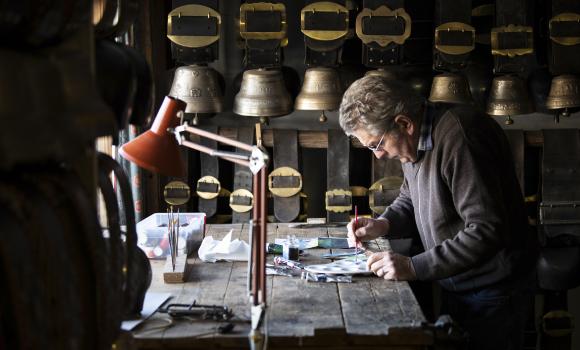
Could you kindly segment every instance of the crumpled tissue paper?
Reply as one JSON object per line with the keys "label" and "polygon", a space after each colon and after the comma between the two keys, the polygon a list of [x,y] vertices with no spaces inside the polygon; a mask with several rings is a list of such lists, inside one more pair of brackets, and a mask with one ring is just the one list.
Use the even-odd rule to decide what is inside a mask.
{"label": "crumpled tissue paper", "polygon": [[248,261],[248,258],[250,249],[249,244],[244,241],[238,239],[232,240],[232,236],[233,230],[230,231],[221,241],[217,240],[214,240],[212,236],[208,236],[204,238],[198,251],[198,255],[201,260],[205,262],[215,262],[220,260],[233,261]]}

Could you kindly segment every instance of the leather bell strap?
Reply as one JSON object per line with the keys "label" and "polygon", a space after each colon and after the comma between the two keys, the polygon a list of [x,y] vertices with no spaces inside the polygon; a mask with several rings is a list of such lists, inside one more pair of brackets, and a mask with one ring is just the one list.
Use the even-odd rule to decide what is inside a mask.
{"label": "leather bell strap", "polygon": [[551,0],[551,16],[548,26],[550,40],[549,47],[550,52],[548,58],[549,68],[552,74],[556,75],[565,74],[580,74],[580,44],[580,2],[576,0]]}
{"label": "leather bell strap", "polygon": [[[219,0],[172,0],[172,10],[169,15],[168,24],[171,20],[171,26],[168,25],[168,36],[171,41],[171,50],[172,58],[178,62],[186,64],[196,64],[213,62],[219,58],[219,52],[218,41],[220,34],[220,26],[221,18],[219,14]],[[187,5],[197,5],[194,7]]]}
{"label": "leather bell strap", "polygon": [[[404,0],[364,0],[363,5],[364,9],[359,16],[360,28],[356,28],[365,35],[375,35],[395,39],[398,43],[390,40],[388,44],[373,41],[364,43],[362,55],[363,64],[368,67],[378,68],[393,65],[397,65],[403,62],[403,43],[409,36],[404,34],[411,29],[411,24],[410,17],[406,18],[404,8]],[[369,15],[364,15],[364,12],[370,12]],[[381,10],[386,14],[380,15]]]}
{"label": "leather bell strap", "polygon": [[[234,165],[234,182],[233,186],[234,190],[230,196],[230,206],[232,209],[232,223],[240,223],[249,222],[251,215],[251,210],[253,207],[253,196],[252,192],[253,184],[253,175],[247,167],[237,164]],[[250,127],[241,127],[237,129],[237,140],[247,144],[254,144],[254,128]],[[246,153],[248,152],[238,149],[236,152]]]}
{"label": "leather bell strap", "polygon": [[435,27],[433,59],[434,69],[444,71],[456,71],[465,68],[470,52],[475,48],[475,30],[471,25],[471,0],[458,0],[454,1],[442,0],[437,0],[435,7],[435,16],[434,21]]}
{"label": "leather bell strap", "polygon": [[301,28],[304,35],[305,49],[305,62],[307,66],[322,66],[333,67],[338,66],[341,62],[342,48],[348,32],[349,13],[345,6],[345,0],[335,1],[320,1],[310,0],[305,2],[305,6],[301,12]]}
{"label": "leather bell strap", "polygon": [[573,241],[580,245],[580,134],[578,129],[555,129],[553,130],[543,130],[544,144],[542,166],[542,201],[540,205],[540,218],[541,230],[548,242],[553,239],[569,243]]}
{"label": "leather bell strap", "polygon": [[344,222],[349,221],[349,215],[352,208],[352,194],[350,191],[349,172],[350,152],[350,142],[348,136],[341,130],[328,130],[327,168],[327,189],[325,201],[327,212],[327,222]]}
{"label": "leather bell strap", "polygon": [[375,215],[381,215],[386,209],[398,195],[400,191],[400,187],[403,180],[403,174],[400,161],[391,159],[378,159],[375,157],[372,158],[372,178],[373,184],[369,189],[368,195],[369,197],[369,206]]}
{"label": "leather bell strap", "polygon": [[510,146],[514,162],[516,173],[517,178],[523,195],[525,195],[524,191],[525,187],[524,184],[524,161],[525,139],[523,130],[505,130],[506,135]]}
{"label": "leather bell strap", "polygon": [[510,73],[523,73],[531,67],[534,58],[533,43],[533,32],[532,21],[530,13],[530,2],[527,0],[496,0],[496,22],[494,27],[491,32],[491,47],[494,58],[494,71],[497,74]]}
{"label": "leather bell strap", "polygon": [[240,6],[240,34],[245,41],[245,50],[244,63],[247,68],[274,67],[279,67],[282,63],[282,46],[286,44],[287,40],[287,30],[286,13],[285,4],[278,2],[267,2],[248,0]]}
{"label": "leather bell strap", "polygon": [[490,45],[490,34],[491,30],[494,26],[495,12],[495,8],[494,1],[490,0],[472,0],[471,21],[472,26],[475,28],[475,40],[477,44]]}
{"label": "leather bell strap", "polygon": [[[301,188],[301,179],[299,184],[296,182],[296,176],[280,176],[275,178],[269,177],[269,183],[270,191],[274,194],[273,198],[274,214],[277,220],[281,222],[290,222],[296,219],[300,212],[300,198],[299,193],[300,189],[294,194],[287,197],[282,197],[274,193],[273,188],[295,189],[299,185]],[[284,130],[276,129],[273,131],[274,153],[273,165],[275,169],[284,168],[299,169],[298,156],[298,134],[297,130]]]}
{"label": "leather bell strap", "polygon": [[[205,213],[207,217],[211,217],[215,215],[217,211],[217,202],[219,194],[221,188],[217,180],[219,177],[219,161],[217,157],[214,157],[204,153],[200,153],[200,167],[203,171],[202,176],[197,183],[196,191],[198,194],[198,210]],[[211,140],[207,138],[200,138],[200,144],[213,149],[217,149],[217,141]],[[217,134],[218,130],[218,126],[208,126],[201,129]],[[207,196],[203,194],[211,194]]]}

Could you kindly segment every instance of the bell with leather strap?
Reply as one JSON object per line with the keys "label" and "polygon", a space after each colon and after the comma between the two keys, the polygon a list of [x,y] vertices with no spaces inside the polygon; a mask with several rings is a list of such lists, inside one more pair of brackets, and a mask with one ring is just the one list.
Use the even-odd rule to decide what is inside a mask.
{"label": "bell with leather strap", "polygon": [[210,114],[222,112],[223,108],[223,96],[222,89],[219,83],[218,72],[208,66],[194,65],[178,67],[175,72],[173,82],[170,90],[169,95],[185,102],[186,106],[185,113],[204,114]]}
{"label": "bell with leather strap", "polygon": [[295,106],[295,110],[318,110],[323,112],[319,120],[322,122],[326,121],[325,110],[336,110],[340,105],[343,92],[341,85],[340,78],[337,71],[331,68],[321,67],[309,68],[305,73],[305,76],[301,91],[296,99]]}
{"label": "bell with leather strap", "polygon": [[495,77],[492,82],[490,93],[487,106],[486,113],[490,115],[501,116],[506,116],[506,125],[513,124],[512,115],[528,114],[534,112],[534,107],[532,103],[524,80],[517,76],[513,75],[506,75]]}
{"label": "bell with leather strap", "polygon": [[471,95],[468,82],[463,76],[453,73],[444,73],[434,77],[432,83],[430,95],[428,99],[431,102],[437,102],[455,104],[473,104],[473,99]]}
{"label": "bell with leather strap", "polygon": [[564,75],[557,76],[552,79],[550,91],[546,101],[546,108],[553,110],[564,110],[561,115],[567,116],[569,107],[570,108],[580,107],[580,79],[577,75],[566,74]]}
{"label": "bell with leather strap", "polygon": [[252,69],[244,72],[241,85],[240,90],[235,96],[234,103],[233,112],[239,115],[256,117],[260,117],[262,122],[266,121],[268,117],[276,117],[288,114],[292,111],[292,100],[290,95],[285,86],[282,72],[278,69]]}

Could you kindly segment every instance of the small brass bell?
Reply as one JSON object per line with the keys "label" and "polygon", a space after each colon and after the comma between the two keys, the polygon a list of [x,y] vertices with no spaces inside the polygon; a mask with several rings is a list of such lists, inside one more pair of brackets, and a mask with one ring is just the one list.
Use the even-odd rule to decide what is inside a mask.
{"label": "small brass bell", "polygon": [[295,106],[295,110],[317,110],[322,111],[319,121],[324,122],[326,119],[325,110],[335,110],[339,108],[343,92],[341,85],[340,78],[336,70],[331,68],[319,67],[308,69],[305,73],[304,83],[300,92],[296,99]]}
{"label": "small brass bell", "polygon": [[183,66],[176,69],[169,95],[187,103],[185,113],[204,114],[210,114],[222,112],[223,108],[223,93],[219,83],[218,72],[207,66],[193,65],[188,66]]}
{"label": "small brass bell", "polygon": [[285,86],[283,76],[281,71],[277,69],[253,69],[244,72],[240,89],[234,100],[233,112],[239,115],[256,117],[260,117],[262,122],[267,122],[267,118],[281,116],[288,114],[292,111],[292,100],[290,95]]}
{"label": "small brass bell", "polygon": [[513,124],[512,115],[526,114],[534,112],[534,107],[530,99],[528,91],[526,86],[524,80],[514,75],[504,75],[493,79],[487,106],[486,113],[490,115],[502,116],[506,116],[506,125]]}
{"label": "small brass bell", "polygon": [[578,107],[580,107],[580,77],[573,75],[567,74],[554,77],[552,80],[549,94],[546,100],[546,108],[552,110],[559,110],[555,118],[558,123],[560,115],[568,118],[570,114],[568,109]]}
{"label": "small brass bell", "polygon": [[456,104],[472,104],[473,100],[470,91],[467,79],[460,75],[452,73],[444,73],[434,77],[432,83],[430,94],[428,100],[431,102],[438,102]]}

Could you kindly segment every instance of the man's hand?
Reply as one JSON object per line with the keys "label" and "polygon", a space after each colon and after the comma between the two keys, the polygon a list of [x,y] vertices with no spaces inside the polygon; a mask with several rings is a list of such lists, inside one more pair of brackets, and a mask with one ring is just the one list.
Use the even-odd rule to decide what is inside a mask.
{"label": "man's hand", "polygon": [[358,243],[359,247],[361,245],[360,241],[366,241],[375,239],[383,235],[387,234],[389,227],[388,221],[384,220],[374,219],[368,218],[364,218],[358,217],[358,225],[354,231],[354,220],[350,221],[347,226],[348,233],[347,237],[348,241],[350,247],[354,247]]}
{"label": "man's hand", "polygon": [[387,280],[404,281],[415,280],[416,276],[415,271],[410,258],[393,252],[380,252],[372,254],[368,259],[367,264],[368,268],[379,277],[382,277]]}

